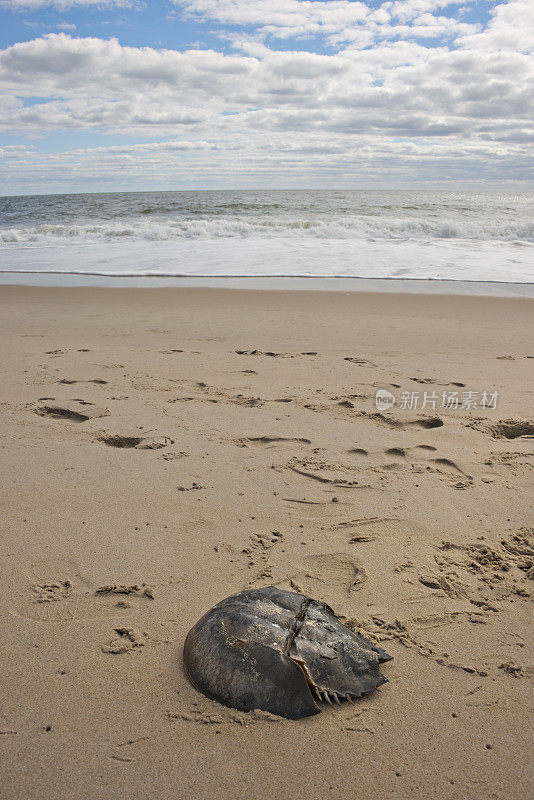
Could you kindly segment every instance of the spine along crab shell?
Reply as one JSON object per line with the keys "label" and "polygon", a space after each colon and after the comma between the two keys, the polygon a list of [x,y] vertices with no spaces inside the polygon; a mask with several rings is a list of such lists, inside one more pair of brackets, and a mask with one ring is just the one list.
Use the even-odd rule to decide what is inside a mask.
{"label": "spine along crab shell", "polygon": [[186,673],[193,686],[210,698],[230,707],[244,711],[259,709],[291,719],[298,719],[319,713],[322,702],[335,703],[353,700],[385,683],[387,679],[380,673],[379,664],[392,658],[383,650],[342,624],[329,606],[306,596],[271,587],[242,591],[223,600],[204,615],[189,632],[184,645],[184,665]]}

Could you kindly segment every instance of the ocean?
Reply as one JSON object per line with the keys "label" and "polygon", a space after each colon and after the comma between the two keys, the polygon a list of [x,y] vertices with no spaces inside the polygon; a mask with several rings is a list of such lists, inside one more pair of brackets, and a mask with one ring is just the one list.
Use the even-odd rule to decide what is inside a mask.
{"label": "ocean", "polygon": [[534,283],[534,194],[473,192],[391,191],[226,191],[139,192],[10,197],[0,198],[0,273],[57,273],[122,277],[132,276],[247,277],[344,277],[457,280]]}

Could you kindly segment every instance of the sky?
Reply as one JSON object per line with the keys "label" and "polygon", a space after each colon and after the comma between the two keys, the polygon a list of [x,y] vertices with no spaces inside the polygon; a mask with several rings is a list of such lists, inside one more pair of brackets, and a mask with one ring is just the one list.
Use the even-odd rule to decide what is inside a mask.
{"label": "sky", "polygon": [[450,189],[530,191],[534,189],[534,0],[157,0],[0,0],[0,195],[174,189],[300,188],[305,189]]}

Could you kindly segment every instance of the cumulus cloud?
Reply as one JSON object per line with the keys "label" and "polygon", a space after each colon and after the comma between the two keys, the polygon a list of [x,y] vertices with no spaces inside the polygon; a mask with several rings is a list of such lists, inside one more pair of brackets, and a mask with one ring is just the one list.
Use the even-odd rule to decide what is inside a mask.
{"label": "cumulus cloud", "polygon": [[332,46],[343,42],[356,42],[361,46],[366,46],[373,41],[400,37],[428,39],[476,32],[476,26],[466,24],[449,16],[436,16],[434,12],[472,4],[476,0],[387,0],[378,7],[374,4],[357,0],[174,0],[175,5],[179,6],[186,18],[219,23],[253,30],[255,36],[262,38],[281,38],[324,36]]}
{"label": "cumulus cloud", "polygon": [[[73,129],[104,128],[125,134],[156,126],[169,135],[180,126],[211,125],[221,132],[242,125],[245,130],[328,130],[345,134],[373,131],[378,136],[396,133],[409,136],[444,135],[448,132],[470,136],[509,131],[519,124],[531,125],[531,103],[534,96],[534,63],[526,52],[528,36],[523,36],[523,48],[504,47],[508,41],[505,27],[495,31],[498,14],[486,32],[467,38],[454,51],[443,47],[428,48],[408,42],[387,42],[365,50],[347,48],[333,56],[299,51],[275,51],[261,44],[252,54],[224,54],[211,50],[174,51],[124,47],[115,39],[75,38],[60,32],[0,50],[0,88],[12,104],[15,97],[20,105],[0,120],[0,129],[33,133],[65,127]],[[42,99],[37,105],[23,103],[25,97]]]}
{"label": "cumulus cloud", "polygon": [[[489,180],[532,177],[530,145],[534,139],[534,4],[529,0],[514,0],[496,5],[485,27],[461,26],[458,19],[438,15],[458,5],[444,0],[391,0],[378,6],[360,2],[309,0],[195,0],[181,4],[188,14],[253,30],[235,34],[240,48],[226,54],[212,49],[173,50],[122,46],[117,39],[75,38],[62,32],[15,44],[0,51],[1,132],[33,138],[55,131],[89,131],[155,140],[147,143],[71,150],[54,156],[22,152],[20,158],[25,168],[76,174],[76,169],[141,176],[144,170],[163,185],[171,173],[190,174],[213,185],[215,176],[245,185],[250,174],[268,180],[277,172],[290,182],[293,175],[343,181],[367,174],[401,176],[410,171],[422,180],[436,180],[442,174],[458,179],[472,172]],[[331,54],[275,48],[272,38],[256,32],[268,26],[311,31],[310,25],[321,25],[324,34],[344,41]],[[452,44],[444,38],[430,46],[418,29],[435,25],[449,28]],[[353,31],[372,37],[363,49]]]}

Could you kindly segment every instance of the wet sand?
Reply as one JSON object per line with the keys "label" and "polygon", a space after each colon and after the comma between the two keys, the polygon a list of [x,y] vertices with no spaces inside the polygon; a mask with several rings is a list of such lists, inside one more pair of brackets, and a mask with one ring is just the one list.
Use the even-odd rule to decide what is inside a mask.
{"label": "wet sand", "polygon": [[[288,800],[375,798],[521,800],[532,797],[532,650],[534,366],[533,299],[389,293],[192,289],[58,288],[3,286],[0,290],[2,346],[2,434],[3,500],[0,591],[3,638],[0,731],[3,799],[52,800],[58,798]],[[395,658],[381,669],[390,681],[367,698],[295,723],[257,711],[246,715],[220,706],[197,693],[184,677],[180,654],[187,631],[208,608],[233,591],[272,584],[295,589],[328,602],[347,624],[379,643]],[[396,405],[380,412],[374,404],[378,388],[394,393]],[[496,408],[480,406],[484,391],[489,404],[497,391]]]}

